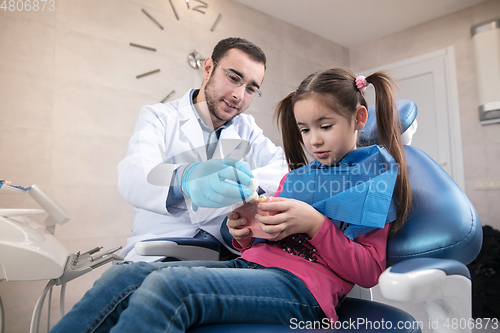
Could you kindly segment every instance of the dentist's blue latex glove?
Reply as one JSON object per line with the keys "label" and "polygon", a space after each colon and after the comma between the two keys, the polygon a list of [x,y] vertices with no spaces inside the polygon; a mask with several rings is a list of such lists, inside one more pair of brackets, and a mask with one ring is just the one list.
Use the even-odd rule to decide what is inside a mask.
{"label": "dentist's blue latex glove", "polygon": [[251,184],[253,176],[249,164],[243,161],[239,161],[229,158],[224,159],[216,159],[195,163],[188,166],[183,173],[181,185],[183,193],[192,199],[194,211],[198,207],[219,208],[229,206],[242,201],[247,198],[252,194],[252,190],[247,187]]}

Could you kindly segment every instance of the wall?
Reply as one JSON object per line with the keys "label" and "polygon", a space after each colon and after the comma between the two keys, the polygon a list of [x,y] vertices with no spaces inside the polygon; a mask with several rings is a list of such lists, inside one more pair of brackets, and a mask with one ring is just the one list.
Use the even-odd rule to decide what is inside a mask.
{"label": "wall", "polygon": [[350,49],[350,67],[357,71],[361,71],[381,66],[438,50],[453,45],[455,50],[459,96],[460,116],[466,187],[466,193],[476,208],[482,223],[500,229],[500,190],[475,190],[476,182],[485,179],[500,179],[498,168],[500,161],[500,124],[481,126],[479,121],[477,108],[479,104],[478,100],[474,51],[470,31],[471,26],[499,16],[500,10],[500,0],[491,0],[455,13],[371,42]]}
{"label": "wall", "polygon": [[[207,58],[218,40],[231,36],[245,37],[261,46],[268,56],[268,68],[262,88],[263,98],[255,101],[248,112],[253,115],[269,137],[279,144],[281,140],[272,120],[272,112],[277,101],[295,88],[306,75],[320,68],[348,64],[348,49],[229,0],[207,0],[206,14],[187,9],[184,0],[172,0],[181,19],[177,21],[167,0],[55,0],[55,10],[33,11],[0,11],[0,179],[7,179],[18,185],[28,186],[35,183],[45,187],[73,217],[67,224],[57,227],[56,236],[72,254],[102,245],[106,249],[124,244],[132,226],[132,209],[119,195],[116,189],[117,177],[116,166],[124,156],[140,106],[160,102],[170,91],[175,90],[173,99],[181,97],[187,89],[201,85],[200,75],[186,61],[188,53],[195,49]],[[30,282],[0,282],[0,291],[6,311],[6,333],[28,332],[33,306],[47,281]],[[68,284],[66,309],[70,308],[105,270],[101,268]],[[26,196],[11,196],[1,195],[0,207],[39,208]],[[53,295],[52,324],[59,319],[57,289]],[[143,7],[164,26],[163,31],[141,12]],[[129,46],[130,42],[158,48],[155,53]],[[135,76],[158,68],[161,72],[138,80]],[[214,32],[209,31],[220,12],[223,16]]]}

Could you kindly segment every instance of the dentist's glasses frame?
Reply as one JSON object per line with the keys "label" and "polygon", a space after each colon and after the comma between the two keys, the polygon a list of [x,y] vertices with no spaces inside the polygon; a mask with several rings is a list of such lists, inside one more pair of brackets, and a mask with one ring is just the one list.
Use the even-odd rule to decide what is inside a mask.
{"label": "dentist's glasses frame", "polygon": [[262,96],[262,92],[255,86],[250,84],[246,84],[243,80],[244,79],[237,74],[233,72],[228,71],[221,66],[215,61],[213,62],[221,69],[225,72],[227,81],[234,85],[238,87],[245,85],[245,90],[246,94],[253,98],[256,97],[260,97]]}

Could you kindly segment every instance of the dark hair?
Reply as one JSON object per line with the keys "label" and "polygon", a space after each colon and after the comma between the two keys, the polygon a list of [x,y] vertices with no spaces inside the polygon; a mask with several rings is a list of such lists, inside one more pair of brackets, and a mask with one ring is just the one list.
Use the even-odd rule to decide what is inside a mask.
{"label": "dark hair", "polygon": [[226,55],[229,50],[234,49],[238,49],[246,53],[249,57],[255,61],[263,64],[266,69],[266,57],[262,49],[251,42],[245,39],[241,38],[230,37],[222,40],[214,47],[211,58],[217,63]]}
{"label": "dark hair", "polygon": [[[278,104],[275,114],[278,124],[281,129],[284,149],[289,169],[292,170],[308,163],[301,134],[294,117],[293,106],[298,101],[313,96],[320,99],[333,110],[338,110],[344,116],[351,120],[359,104],[367,108],[367,104],[363,94],[357,87],[355,82],[356,78],[350,71],[339,68],[334,68],[321,71],[310,75],[300,84],[295,92],[291,93]],[[386,148],[399,166],[399,172],[395,187],[395,195],[397,195],[398,208],[397,219],[391,225],[391,232],[399,230],[405,221],[410,210],[412,197],[408,172],[401,137],[400,125],[394,111],[395,106],[394,95],[392,85],[396,85],[393,79],[384,72],[377,72],[365,78],[367,82],[374,85],[376,96],[376,107],[377,129],[378,138],[381,145]]]}

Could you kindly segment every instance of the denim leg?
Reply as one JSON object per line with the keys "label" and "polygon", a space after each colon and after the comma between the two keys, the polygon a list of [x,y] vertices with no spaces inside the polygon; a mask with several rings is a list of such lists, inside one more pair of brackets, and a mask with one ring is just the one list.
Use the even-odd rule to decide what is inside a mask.
{"label": "denim leg", "polygon": [[152,272],[130,298],[128,306],[121,314],[117,325],[110,331],[123,333],[132,332],[184,332],[189,328],[204,324],[223,323],[252,323],[289,325],[291,317],[300,320],[319,320],[325,316],[312,294],[295,275],[277,268],[266,268],[240,260],[236,260],[233,268],[171,266]]}
{"label": "denim leg", "polygon": [[103,274],[94,284],[93,288],[88,291],[84,296],[53,328],[50,333],[68,332],[77,333],[83,332],[94,333],[108,332],[117,322],[121,314],[128,306],[130,295],[134,293],[140,286],[148,275],[155,271],[171,266],[193,266],[204,265],[210,267],[226,267],[229,262],[187,261],[180,262],[156,263],[148,263],[140,262],[125,264],[120,264],[109,268]]}

